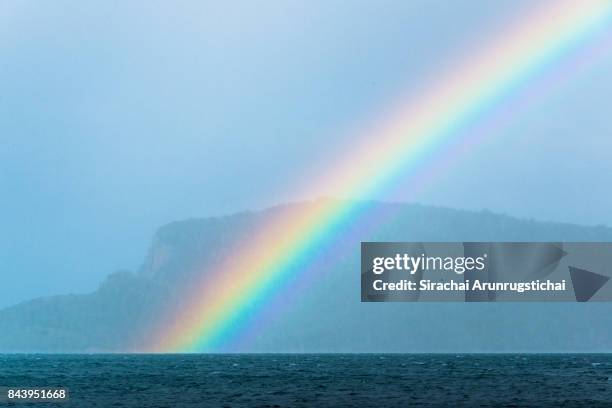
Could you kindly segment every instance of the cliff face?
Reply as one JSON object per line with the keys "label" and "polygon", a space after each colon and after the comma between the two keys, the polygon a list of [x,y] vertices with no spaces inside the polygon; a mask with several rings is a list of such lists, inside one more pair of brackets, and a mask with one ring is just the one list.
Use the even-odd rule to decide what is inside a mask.
{"label": "cliff face", "polygon": [[[612,241],[612,229],[520,220],[486,212],[468,212],[406,204],[375,204],[376,211],[393,215],[366,233],[358,228],[345,236],[344,250],[333,254],[336,258],[307,273],[314,274],[308,286],[290,288],[282,307],[272,313],[273,317],[250,332],[252,336],[224,351],[274,352],[479,351],[612,351],[612,315],[607,304],[364,304],[360,304],[359,241]],[[31,300],[0,311],[0,351],[79,352],[112,351],[137,351],[146,340],[160,315],[181,302],[185,287],[208,272],[207,267],[236,252],[251,239],[256,228],[287,206],[279,206],[262,211],[215,218],[195,219],[171,223],[159,229],[140,270],[136,272],[116,272],[110,276],[91,294],[55,296]],[[293,204],[307,206],[313,203]]]}

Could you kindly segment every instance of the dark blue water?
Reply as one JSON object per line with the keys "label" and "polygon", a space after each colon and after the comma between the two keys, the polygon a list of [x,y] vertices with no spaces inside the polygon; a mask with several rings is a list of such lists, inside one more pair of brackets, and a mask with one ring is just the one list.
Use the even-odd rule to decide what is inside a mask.
{"label": "dark blue water", "polygon": [[322,355],[0,355],[0,386],[19,387],[64,387],[70,391],[70,400],[61,404],[0,402],[8,406],[59,407],[358,407],[460,406],[509,407],[612,407],[612,355],[339,355]]}

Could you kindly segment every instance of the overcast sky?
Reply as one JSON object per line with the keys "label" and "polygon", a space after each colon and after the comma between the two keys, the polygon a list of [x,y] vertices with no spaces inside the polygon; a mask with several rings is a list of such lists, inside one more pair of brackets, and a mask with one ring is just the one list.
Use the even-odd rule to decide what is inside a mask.
{"label": "overcast sky", "polygon": [[[285,201],[308,198],[289,195],[296,177],[310,173],[330,147],[349,143],[356,125],[384,111],[390,101],[409,90],[424,86],[427,74],[453,63],[456,53],[490,36],[506,23],[527,10],[530,2],[494,1],[362,1],[171,2],[17,1],[0,3],[0,275],[11,278],[0,284],[0,307],[40,295],[90,291],[112,270],[138,268],[157,226],[173,220],[259,208]],[[589,224],[612,224],[610,178],[612,171],[611,61],[609,57],[544,100],[535,113],[513,117],[513,125],[449,167],[420,196],[373,197],[400,199],[467,209],[488,209],[517,216]]]}

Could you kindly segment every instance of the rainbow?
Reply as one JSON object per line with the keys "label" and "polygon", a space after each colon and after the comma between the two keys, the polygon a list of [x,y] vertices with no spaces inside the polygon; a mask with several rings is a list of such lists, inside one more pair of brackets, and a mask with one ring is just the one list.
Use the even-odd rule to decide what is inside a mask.
{"label": "rainbow", "polygon": [[[469,50],[445,73],[437,76],[423,95],[402,100],[373,126],[369,127],[323,176],[296,190],[300,196],[315,197],[324,192],[332,192],[335,196],[356,198],[375,197],[399,183],[405,175],[422,165],[424,160],[450,144],[462,143],[457,139],[461,131],[493,109],[523,86],[553,68],[555,64],[609,29],[612,15],[612,0],[577,0],[539,3],[539,8],[528,13],[477,50]],[[322,248],[331,243],[344,225],[362,214],[365,209],[354,201],[334,200],[319,200],[310,205],[287,206],[249,238],[252,243],[241,249],[239,257],[229,257],[206,273],[200,282],[195,282],[186,296],[188,302],[161,322],[146,350],[158,352],[189,352],[214,351],[239,334],[247,322],[256,315],[258,308],[295,278]]]}

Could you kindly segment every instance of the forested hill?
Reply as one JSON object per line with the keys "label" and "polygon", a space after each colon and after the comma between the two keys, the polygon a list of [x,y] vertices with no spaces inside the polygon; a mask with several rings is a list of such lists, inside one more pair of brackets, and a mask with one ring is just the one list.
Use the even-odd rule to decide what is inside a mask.
{"label": "forested hill", "polygon": [[[438,303],[360,304],[359,242],[368,241],[612,241],[612,228],[590,227],[518,219],[489,212],[472,212],[410,204],[370,203],[372,219],[363,218],[369,228],[360,228],[359,222],[346,226],[347,230],[341,237],[341,250],[331,253],[338,258],[309,273],[316,273],[310,285],[291,295],[292,304],[257,329],[249,339],[222,351],[267,352],[373,352],[582,351],[612,351],[612,305],[561,303],[539,304],[528,303],[488,304]],[[185,300],[182,296],[190,283],[209,272],[207,267],[232,254],[239,254],[241,248],[253,239],[252,232],[282,211],[298,206],[320,205],[320,201],[276,206],[262,211],[174,222],[160,227],[140,270],[113,272],[94,293],[50,296],[27,301],[0,311],[0,352],[103,352],[138,351],[147,341],[160,316]]]}

